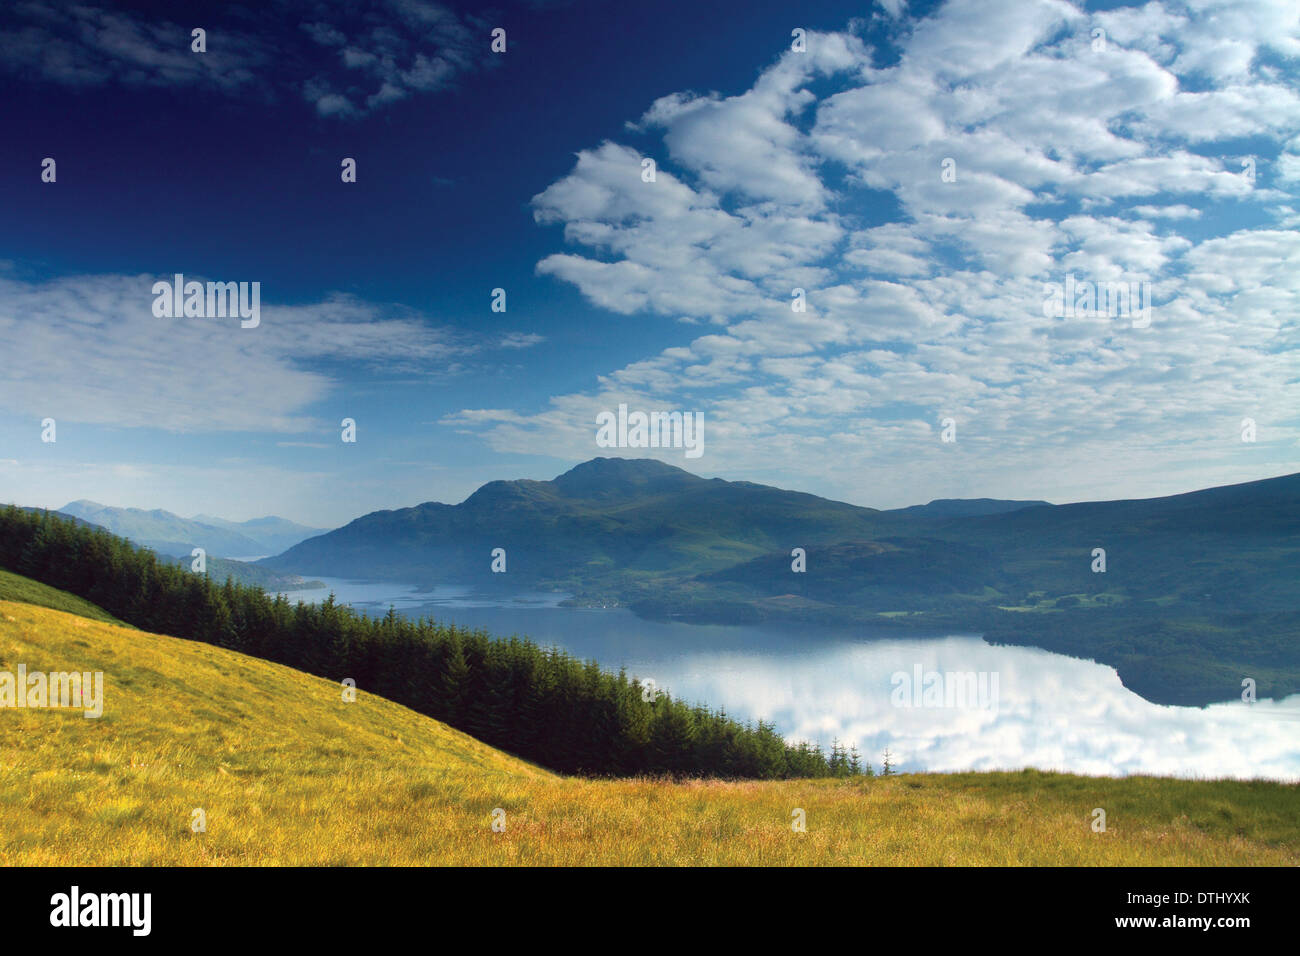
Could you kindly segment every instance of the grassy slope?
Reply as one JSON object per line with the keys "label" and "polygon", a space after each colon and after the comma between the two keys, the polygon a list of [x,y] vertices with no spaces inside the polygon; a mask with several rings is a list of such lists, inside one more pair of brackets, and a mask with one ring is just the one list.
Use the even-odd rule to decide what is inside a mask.
{"label": "grassy slope", "polygon": [[[1300,788],[1278,784],[1145,778],[1097,779],[1035,772],[899,776],[856,781],[740,782],[592,781],[554,776],[395,704],[361,693],[356,703],[344,704],[336,684],[212,646],[134,631],[27,604],[0,601],[0,670],[103,670],[106,712],[98,721],[64,710],[0,710],[0,864],[1104,864],[1300,864]],[[1108,812],[1108,833],[1093,834],[1087,822],[1098,805]],[[808,832],[792,833],[789,820],[796,806],[807,811]],[[506,832],[493,833],[490,814],[496,806],[507,810]],[[191,810],[206,810],[207,833],[190,832]]]}
{"label": "grassy slope", "polygon": [[69,593],[5,570],[0,569],[0,600],[26,603],[62,611],[103,622],[126,625],[95,604]]}

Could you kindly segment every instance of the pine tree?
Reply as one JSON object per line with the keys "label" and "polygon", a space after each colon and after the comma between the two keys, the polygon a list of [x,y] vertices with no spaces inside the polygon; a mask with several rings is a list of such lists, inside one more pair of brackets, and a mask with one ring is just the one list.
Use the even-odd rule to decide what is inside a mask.
{"label": "pine tree", "polygon": [[464,709],[464,698],[467,692],[470,679],[469,667],[464,654],[462,644],[458,633],[452,630],[444,648],[443,665],[440,683],[441,708],[448,722],[456,722]]}

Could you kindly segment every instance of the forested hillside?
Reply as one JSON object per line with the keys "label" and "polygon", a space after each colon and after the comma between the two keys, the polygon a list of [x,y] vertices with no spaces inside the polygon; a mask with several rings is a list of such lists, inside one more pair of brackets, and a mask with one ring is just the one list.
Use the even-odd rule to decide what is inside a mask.
{"label": "forested hillside", "polygon": [[165,562],[100,529],[81,527],[54,514],[27,512],[11,506],[0,513],[0,566],[84,598],[132,625],[233,649],[337,681],[351,678],[359,687],[443,721],[493,745],[556,770],[597,775],[657,774],[771,778],[848,775],[856,769],[853,755],[788,744],[768,725],[744,726],[720,713],[657,695],[634,680],[524,640],[492,640],[488,634],[429,621],[407,622],[390,613],[381,619],[366,618],[328,599],[319,606],[272,598],[258,588],[214,581]]}

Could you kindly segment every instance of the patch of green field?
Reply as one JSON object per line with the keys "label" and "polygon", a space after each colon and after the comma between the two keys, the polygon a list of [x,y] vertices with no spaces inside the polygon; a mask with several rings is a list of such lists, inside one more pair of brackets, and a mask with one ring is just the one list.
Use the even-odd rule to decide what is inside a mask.
{"label": "patch of green field", "polygon": [[58,610],[104,622],[126,625],[93,603],[76,596],[0,568],[0,600],[20,602]]}

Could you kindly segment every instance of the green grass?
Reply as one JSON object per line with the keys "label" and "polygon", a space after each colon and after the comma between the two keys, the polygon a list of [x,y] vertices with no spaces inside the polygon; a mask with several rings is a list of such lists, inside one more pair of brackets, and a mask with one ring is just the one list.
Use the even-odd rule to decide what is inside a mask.
{"label": "green grass", "polygon": [[96,605],[69,593],[48,586],[28,578],[0,569],[0,600],[20,602],[62,611],[103,622],[126,625]]}
{"label": "green grass", "polygon": [[[909,775],[841,781],[748,782],[629,780],[598,781],[556,776],[405,708],[363,692],[346,704],[337,684],[214,646],[140,632],[38,606],[0,601],[0,669],[104,671],[105,713],[98,720],[60,709],[0,711],[0,865],[494,865],[691,864],[714,865],[1046,865],[1300,864],[1300,787],[1276,783],[1152,778],[1094,778],[1036,772]],[[1107,810],[1107,832],[1094,834],[1089,825],[1094,807]],[[807,832],[795,833],[789,823],[796,807],[806,812]],[[206,813],[206,833],[190,829],[195,807]],[[505,832],[492,831],[492,814],[505,810]]]}

